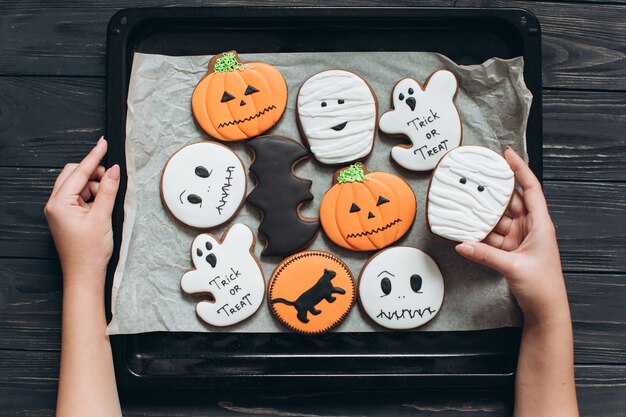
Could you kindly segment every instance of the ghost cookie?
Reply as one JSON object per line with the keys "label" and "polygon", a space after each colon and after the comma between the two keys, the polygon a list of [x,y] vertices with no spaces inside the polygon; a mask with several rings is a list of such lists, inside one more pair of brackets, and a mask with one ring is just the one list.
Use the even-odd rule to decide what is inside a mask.
{"label": "ghost cookie", "polygon": [[185,293],[198,296],[205,295],[210,295],[213,301],[200,301],[196,306],[196,313],[202,320],[211,325],[220,327],[233,325],[247,319],[256,312],[263,301],[265,290],[265,282],[263,273],[258,261],[252,252],[255,241],[253,233],[248,227],[242,224],[235,224],[225,232],[221,241],[211,234],[201,234],[194,239],[192,246],[192,259],[195,269],[189,271],[182,276],[181,287]]}
{"label": "ghost cookie", "polygon": [[290,256],[277,266],[273,273],[268,286],[268,301],[271,311],[280,322],[293,331],[304,334],[318,334],[329,330],[341,323],[351,309],[355,299],[355,291],[352,273],[343,261],[334,255],[324,251],[305,251]]}
{"label": "ghost cookie", "polygon": [[296,107],[300,132],[307,142],[312,153],[319,162],[330,165],[347,163],[362,159],[369,155],[372,150],[375,137],[378,109],[376,96],[366,81],[355,73],[346,70],[332,69],[315,74],[303,83],[297,95]]}
{"label": "ghost cookie", "polygon": [[410,228],[416,216],[416,198],[409,184],[401,178],[386,172],[367,172],[363,164],[359,163],[338,171],[334,177],[334,184],[326,193],[322,199],[320,207],[320,218],[323,230],[331,241],[344,248],[356,251],[370,251],[384,248],[400,239]]}
{"label": "ghost cookie", "polygon": [[300,206],[305,202],[313,199],[310,189],[311,185],[311,180],[299,178],[294,173],[295,165],[309,156],[308,151],[300,144],[286,137],[274,136],[266,136],[253,139],[247,142],[254,155],[250,170],[257,182],[256,188],[247,196],[247,201],[262,211],[262,216],[259,229],[266,241],[262,254],[266,256],[287,255],[302,249],[311,243],[319,230],[319,220],[315,218],[306,218],[300,215]]}
{"label": "ghost cookie", "polygon": [[361,271],[358,287],[359,291],[359,300],[362,308],[369,317],[378,324],[386,328],[399,330],[416,328],[431,320],[440,310],[444,295],[444,283],[442,275],[438,267],[432,258],[420,250],[412,247],[398,246],[381,251],[368,260]]}
{"label": "ghost cookie", "polygon": [[284,78],[278,69],[270,64],[259,62],[241,63],[235,50],[213,56],[209,62],[207,75],[197,85],[192,96],[192,109],[197,122],[208,134],[217,139],[225,141],[235,141],[247,139],[261,134],[276,124],[285,111],[287,100],[287,86]]}
{"label": "ghost cookie", "polygon": [[241,206],[246,193],[246,177],[243,163],[234,152],[220,144],[206,141],[188,145],[180,149],[170,157],[163,170],[161,180],[161,195],[163,203],[173,216],[186,225],[196,228],[211,228],[225,223],[235,215]]}
{"label": "ghost cookie", "polygon": [[431,231],[435,234],[454,241],[481,241],[493,230],[505,212],[514,191],[514,174],[504,158],[488,148],[477,146],[461,146],[447,153],[433,172],[427,194],[427,221]]}
{"label": "ghost cookie", "polygon": [[382,132],[391,135],[407,136],[412,145],[398,145],[392,148],[391,158],[404,168],[416,171],[428,171],[433,169],[441,158],[447,151],[461,145],[462,127],[459,113],[454,103],[458,85],[455,76],[448,70],[439,70],[431,75],[426,82],[423,89],[418,82],[410,78],[406,78],[395,84],[392,94],[392,109],[383,114],[380,120],[379,127]]}

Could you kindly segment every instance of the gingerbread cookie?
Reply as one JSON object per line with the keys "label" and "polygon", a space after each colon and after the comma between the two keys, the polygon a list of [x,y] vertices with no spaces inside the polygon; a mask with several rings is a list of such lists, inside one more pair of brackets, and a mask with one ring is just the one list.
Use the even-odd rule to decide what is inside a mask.
{"label": "gingerbread cookie", "polygon": [[270,309],[280,322],[295,332],[306,334],[317,334],[330,330],[339,324],[347,315],[354,302],[355,296],[355,291],[352,273],[342,260],[332,254],[321,251],[304,251],[289,257],[276,267],[269,282],[268,299]]}
{"label": "gingerbread cookie", "polygon": [[441,307],[444,295],[444,283],[442,275],[437,265],[430,256],[418,249],[412,247],[398,246],[381,251],[369,259],[362,269],[359,280],[359,301],[366,314],[379,325],[391,329],[410,329],[418,327],[429,321],[437,314]]}
{"label": "gingerbread cookie", "polygon": [[380,130],[386,134],[407,136],[412,145],[399,145],[394,147],[391,152],[391,156],[398,164],[407,169],[417,171],[425,171],[432,170],[447,151],[461,145],[462,127],[459,113],[454,103],[458,85],[456,78],[449,70],[439,70],[431,75],[426,82],[423,89],[418,82],[410,78],[406,78],[395,84],[392,94],[392,109],[382,115],[379,126]]}
{"label": "gingerbread cookie", "polygon": [[294,173],[294,167],[300,161],[308,157],[309,153],[302,145],[288,138],[279,136],[266,136],[250,140],[247,144],[255,155],[250,170],[257,182],[256,188],[249,194],[247,201],[264,212],[258,230],[264,235],[266,242],[262,254],[267,256],[286,255],[297,251],[309,245],[313,240],[319,228],[319,219],[307,218],[300,215],[299,208],[304,202],[312,200],[313,196],[310,191],[311,181],[299,178]]}
{"label": "gingerbread cookie", "polygon": [[435,234],[454,241],[479,241],[484,239],[495,227],[505,212],[514,191],[514,174],[505,159],[494,151],[480,146],[461,146],[447,153],[433,172],[427,195],[427,220],[431,231]]}
{"label": "gingerbread cookie", "polygon": [[242,162],[233,151],[223,145],[206,141],[192,144],[185,146],[172,155],[164,167],[161,179],[161,196],[165,206],[178,220],[192,227],[199,228],[211,228],[223,224],[232,218],[240,208],[246,193],[246,177],[244,167]]}
{"label": "gingerbread cookie", "polygon": [[416,214],[416,198],[409,184],[400,177],[384,172],[366,172],[364,164],[358,163],[335,173],[334,184],[323,197],[320,208],[320,220],[326,234],[336,245],[356,251],[368,251],[381,249],[397,241],[410,229]]}
{"label": "gingerbread cookie", "polygon": [[269,64],[260,62],[241,63],[235,50],[213,56],[209,62],[207,75],[197,85],[192,96],[192,110],[197,121],[208,134],[217,139],[227,141],[237,141],[260,135],[276,124],[285,111],[287,100],[287,86],[284,78],[277,68]]}
{"label": "gingerbread cookie", "polygon": [[307,142],[312,153],[319,162],[331,165],[351,162],[364,158],[369,155],[373,148],[375,138],[378,109],[376,96],[366,81],[355,73],[346,70],[332,69],[315,74],[303,83],[297,95],[296,107],[300,132]]}
{"label": "gingerbread cookie", "polygon": [[252,251],[255,243],[253,232],[245,224],[235,224],[225,232],[221,240],[210,234],[202,234],[196,237],[193,242],[191,255],[195,269],[184,274],[181,281],[181,287],[184,292],[193,295],[210,295],[213,301],[200,301],[196,306],[197,315],[208,324],[221,327],[236,324],[248,318],[256,312],[262,303],[265,293],[265,282],[263,273],[259,263]]}

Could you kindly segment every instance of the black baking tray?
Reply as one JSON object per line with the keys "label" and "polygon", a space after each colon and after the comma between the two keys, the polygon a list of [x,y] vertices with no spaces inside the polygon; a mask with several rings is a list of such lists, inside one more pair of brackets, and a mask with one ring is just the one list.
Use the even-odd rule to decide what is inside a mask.
{"label": "black baking tray", "polygon": [[[442,53],[459,64],[479,64],[492,57],[509,58],[523,55],[525,81],[534,97],[527,128],[527,144],[531,167],[540,180],[542,171],[541,58],[540,28],[537,19],[528,11],[517,9],[400,8],[142,8],[121,10],[109,22],[107,45],[107,137],[110,144],[106,165],[120,164],[123,176],[113,216],[115,248],[107,279],[107,307],[110,303],[110,289],[122,237],[123,205],[126,183],[124,151],[127,91],[134,52],[174,55],[208,55],[234,49],[241,53],[369,51],[428,51]],[[287,388],[292,390],[405,388],[468,387],[493,388],[513,385],[521,331],[518,327],[490,330],[458,332],[395,332],[349,333],[340,331],[313,337],[289,333],[171,333],[161,332],[111,337],[118,383],[128,389],[143,388],[234,390]]]}

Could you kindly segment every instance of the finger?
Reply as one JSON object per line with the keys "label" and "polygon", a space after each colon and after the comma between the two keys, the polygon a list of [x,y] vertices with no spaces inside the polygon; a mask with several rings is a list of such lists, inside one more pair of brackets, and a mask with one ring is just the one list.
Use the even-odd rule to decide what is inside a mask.
{"label": "finger", "polygon": [[59,192],[70,194],[78,194],[86,186],[90,178],[97,173],[99,163],[106,153],[107,149],[107,142],[101,137],[97,144],[72,172],[61,186]]}
{"label": "finger", "polygon": [[504,244],[505,238],[503,235],[494,231],[489,234],[482,242],[493,247],[498,249],[502,249]]}
{"label": "finger", "polygon": [[99,184],[98,191],[95,197],[94,203],[92,206],[92,211],[94,215],[98,216],[102,219],[110,219],[115,201],[115,200],[119,186],[120,174],[120,169],[119,165],[115,165],[108,169]]}
{"label": "finger", "polygon": [[523,199],[519,192],[515,190],[511,199],[508,210],[513,218],[518,218],[523,216],[527,214],[526,207]]}
{"label": "finger", "polygon": [[61,186],[65,181],[69,175],[73,172],[78,165],[79,164],[73,163],[69,163],[64,166],[64,167],[60,173],[55,181],[51,195],[52,195],[56,194]]}
{"label": "finger", "polygon": [[99,183],[98,181],[89,181],[87,185],[79,194],[82,199],[87,202],[88,201],[97,194]]}
{"label": "finger", "polygon": [[491,246],[485,243],[475,242],[463,242],[455,247],[457,252],[466,258],[496,270],[497,271],[506,276],[510,273],[511,258],[513,255],[500,249]]}
{"label": "finger", "polygon": [[514,173],[517,180],[521,186],[524,193],[523,197],[526,207],[529,212],[538,211],[545,211],[547,214],[547,206],[540,183],[525,161],[510,148],[505,149],[504,156]]}
{"label": "finger", "polygon": [[511,218],[507,216],[503,216],[496,226],[492,231],[502,235],[507,235],[513,222]]}

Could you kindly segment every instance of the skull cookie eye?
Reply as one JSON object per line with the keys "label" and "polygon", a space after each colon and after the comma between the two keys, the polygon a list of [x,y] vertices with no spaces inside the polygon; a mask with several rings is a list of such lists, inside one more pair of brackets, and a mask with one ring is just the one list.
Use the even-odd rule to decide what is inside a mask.
{"label": "skull cookie eye", "polygon": [[201,166],[197,166],[195,169],[195,174],[199,177],[204,178],[208,178],[212,172],[212,171],[209,172],[205,167]]}
{"label": "skull cookie eye", "polygon": [[189,194],[187,197],[188,202],[192,204],[201,204],[202,202],[202,198],[199,196],[195,194]]}
{"label": "skull cookie eye", "polygon": [[387,277],[386,277],[382,279],[380,283],[381,289],[384,294],[383,296],[389,295],[391,291],[392,287],[390,279]]}
{"label": "skull cookie eye", "polygon": [[353,202],[350,208],[350,213],[359,212],[361,210],[359,206],[354,203]]}
{"label": "skull cookie eye", "polygon": [[221,99],[221,101],[222,103],[227,102],[235,98],[233,95],[226,91],[225,90]]}
{"label": "skull cookie eye", "polygon": [[420,275],[416,274],[415,274],[410,277],[410,281],[411,289],[416,293],[420,293],[420,292],[422,285],[422,279]]}
{"label": "skull cookie eye", "polygon": [[248,85],[245,91],[244,95],[249,95],[253,94],[257,92],[259,92],[259,90],[254,87],[250,85]]}

